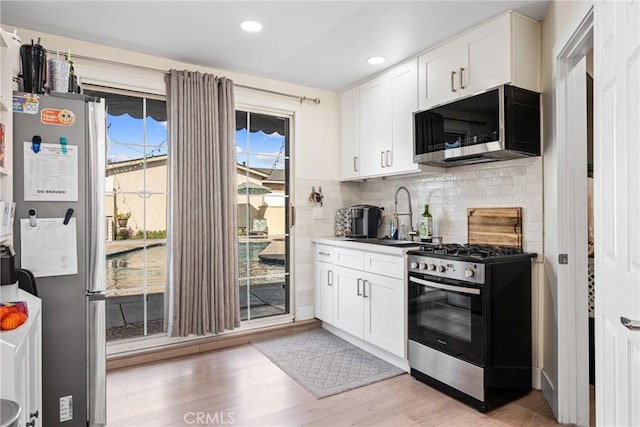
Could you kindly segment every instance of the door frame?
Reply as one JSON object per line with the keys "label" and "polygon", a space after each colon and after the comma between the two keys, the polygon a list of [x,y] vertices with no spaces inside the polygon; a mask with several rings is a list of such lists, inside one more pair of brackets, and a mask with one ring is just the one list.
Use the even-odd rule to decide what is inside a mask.
{"label": "door frame", "polygon": [[[556,142],[558,158],[558,253],[570,255],[568,264],[558,265],[557,290],[557,353],[557,385],[558,401],[557,414],[559,422],[589,426],[588,335],[587,218],[586,99],[586,77],[585,56],[593,47],[594,12],[592,6],[564,45],[554,54],[556,107],[554,118],[556,122]],[[571,73],[584,68],[585,74]]]}

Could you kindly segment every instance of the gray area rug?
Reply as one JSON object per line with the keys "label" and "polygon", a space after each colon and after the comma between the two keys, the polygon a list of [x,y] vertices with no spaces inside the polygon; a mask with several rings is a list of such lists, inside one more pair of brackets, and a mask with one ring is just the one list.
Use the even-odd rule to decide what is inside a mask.
{"label": "gray area rug", "polygon": [[320,328],[283,337],[265,340],[251,343],[263,354],[317,398],[323,398],[396,376],[404,373],[404,371],[356,347],[344,340]]}

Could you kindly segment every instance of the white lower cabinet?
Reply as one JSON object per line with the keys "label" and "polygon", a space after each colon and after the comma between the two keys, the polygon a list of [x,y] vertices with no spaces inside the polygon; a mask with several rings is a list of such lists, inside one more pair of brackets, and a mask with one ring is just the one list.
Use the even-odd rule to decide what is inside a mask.
{"label": "white lower cabinet", "polygon": [[319,319],[331,323],[333,322],[334,290],[334,272],[335,268],[333,264],[322,262],[316,262],[316,293],[315,316]]}
{"label": "white lower cabinet", "polygon": [[362,291],[362,272],[357,270],[336,266],[336,282],[334,292],[334,320],[333,325],[359,338],[363,338],[364,311]]}
{"label": "white lower cabinet", "polygon": [[364,324],[363,339],[396,355],[404,357],[405,349],[404,331],[405,327],[404,304],[404,280],[396,279],[368,273],[364,277],[363,289],[364,315]]}
{"label": "white lower cabinet", "polygon": [[[339,248],[334,248],[336,264],[323,262],[316,258],[316,317],[353,336],[385,350],[402,358],[406,357],[406,311],[404,269],[405,257]],[[354,254],[359,254],[364,263],[355,263]],[[346,266],[339,263],[341,259],[345,261]],[[353,268],[354,263],[359,267]]]}
{"label": "white lower cabinet", "polygon": [[20,421],[19,425],[33,427],[42,425],[41,397],[42,383],[42,356],[41,301],[36,297],[21,290],[19,301],[26,301],[29,311],[29,316],[26,322],[14,330],[0,332],[0,393],[0,397],[17,402],[21,409]]}

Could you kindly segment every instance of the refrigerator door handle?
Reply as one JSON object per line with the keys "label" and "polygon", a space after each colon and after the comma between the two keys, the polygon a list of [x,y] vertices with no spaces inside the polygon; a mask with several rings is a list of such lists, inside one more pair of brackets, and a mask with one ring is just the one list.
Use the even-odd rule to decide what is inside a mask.
{"label": "refrigerator door handle", "polygon": [[104,292],[106,285],[106,249],[105,245],[106,233],[105,187],[106,155],[106,121],[105,102],[102,98],[99,102],[87,102],[87,129],[88,164],[88,183],[87,188],[88,210],[88,232],[87,243],[89,252],[87,286],[87,292]]}
{"label": "refrigerator door handle", "polygon": [[94,294],[87,296],[89,308],[88,309],[88,372],[87,403],[88,426],[93,427],[106,426],[106,326],[105,322],[106,316],[106,303],[104,294]]}

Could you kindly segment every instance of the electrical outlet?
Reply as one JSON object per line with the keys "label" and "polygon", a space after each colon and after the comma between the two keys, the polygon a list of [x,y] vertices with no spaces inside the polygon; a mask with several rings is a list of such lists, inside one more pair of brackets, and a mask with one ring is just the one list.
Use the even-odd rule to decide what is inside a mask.
{"label": "electrical outlet", "polygon": [[59,414],[60,422],[68,421],[73,419],[73,404],[72,399],[73,399],[71,395],[67,396],[59,397]]}
{"label": "electrical outlet", "polygon": [[321,207],[313,207],[312,212],[312,218],[315,219],[322,219],[323,217],[323,208]]}

